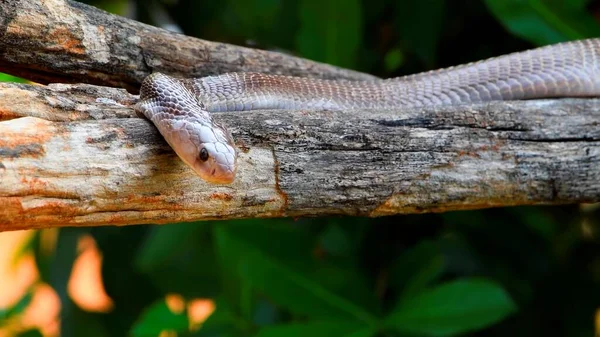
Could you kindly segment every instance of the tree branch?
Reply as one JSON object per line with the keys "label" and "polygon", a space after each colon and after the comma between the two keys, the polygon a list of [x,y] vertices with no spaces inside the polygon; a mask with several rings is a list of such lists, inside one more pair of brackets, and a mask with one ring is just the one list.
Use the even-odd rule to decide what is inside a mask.
{"label": "tree branch", "polygon": [[389,111],[258,111],[215,114],[215,119],[229,127],[242,150],[235,184],[224,186],[206,184],[178,159],[150,122],[135,115],[131,107],[138,98],[117,87],[135,92],[141,80],[153,70],[183,76],[197,76],[234,71],[252,71],[329,78],[366,79],[370,76],[277,53],[261,51],[195,39],[114,16],[88,6],[68,1],[0,1],[0,70],[40,82],[86,82],[105,86],[60,84],[40,85],[0,84],[0,231],[48,227],[131,224],[260,217],[336,215],[378,216],[403,213],[435,212],[512,205],[579,203],[600,201],[600,100],[548,100]]}
{"label": "tree branch", "polygon": [[232,185],[220,186],[205,183],[177,158],[149,121],[136,116],[131,107],[137,98],[124,90],[88,85],[57,84],[48,86],[0,84],[0,203],[0,230],[68,226],[113,225],[260,217],[335,215],[381,216],[390,214],[431,212],[513,205],[577,203],[600,201],[600,100],[573,99],[491,103],[478,105],[389,111],[258,111],[214,114],[216,119],[229,127],[242,150],[237,180]]}
{"label": "tree branch", "polygon": [[0,71],[23,77],[41,83],[88,83],[125,88],[130,91],[136,93],[143,78],[155,71],[178,76],[201,76],[238,71],[248,71],[339,79],[369,79],[373,76],[279,53],[241,47],[202,40],[171,32],[108,13],[90,6],[67,0],[48,1],[34,0],[25,1],[13,0],[0,1]]}

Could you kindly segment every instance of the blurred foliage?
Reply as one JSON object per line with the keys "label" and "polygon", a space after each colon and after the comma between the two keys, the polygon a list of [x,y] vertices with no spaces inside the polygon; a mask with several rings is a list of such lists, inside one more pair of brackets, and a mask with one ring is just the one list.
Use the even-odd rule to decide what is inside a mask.
{"label": "blurred foliage", "polygon": [[24,83],[28,81],[22,78],[10,75],[11,74],[0,73],[0,82],[9,82]]}
{"label": "blurred foliage", "polygon": [[20,329],[20,320],[22,315],[27,308],[30,304],[33,296],[33,293],[30,288],[17,302],[10,307],[4,309],[0,309],[0,327],[6,327],[10,326],[12,328],[7,330],[3,333],[12,333],[16,336],[23,337],[41,337],[42,335],[40,331],[36,329]]}
{"label": "blurred foliage", "polygon": [[[524,207],[366,219],[358,218],[278,219],[173,224],[166,226],[139,226],[60,229],[54,252],[42,249],[41,238],[47,231],[39,231],[20,253],[34,252],[42,281],[52,285],[62,301],[61,324],[62,336],[156,336],[163,330],[183,336],[353,336],[593,336],[600,295],[599,207],[562,206],[558,207]],[[560,41],[600,36],[600,5],[586,0],[487,0],[483,1],[403,0],[237,0],[207,1],[184,0],[132,1],[87,1],[93,5],[155,25],[163,26],[205,39],[280,51],[388,77],[457,64]],[[72,302],[65,290],[77,252],[77,242],[82,235],[92,235],[103,256],[102,277],[107,292],[116,305],[109,313],[87,313]],[[178,294],[185,299],[210,298],[217,304],[214,313],[199,327],[191,326],[185,309],[175,313],[165,303],[166,294]],[[0,312],[0,321],[13,318],[31,299],[26,296],[13,307]]]}

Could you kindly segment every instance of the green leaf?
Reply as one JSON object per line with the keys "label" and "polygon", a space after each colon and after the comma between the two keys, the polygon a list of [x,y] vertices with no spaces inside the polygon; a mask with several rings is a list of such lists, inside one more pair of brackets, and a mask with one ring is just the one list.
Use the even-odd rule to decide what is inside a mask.
{"label": "green leaf", "polygon": [[104,327],[114,336],[126,336],[141,313],[154,303],[163,299],[165,294],[154,287],[148,277],[140,273],[135,266],[134,260],[144,238],[151,228],[150,226],[108,226],[92,228],[91,232],[102,255],[102,278],[105,290],[115,304],[113,310],[104,314]]}
{"label": "green leaf", "polygon": [[215,309],[211,314],[202,324],[199,330],[193,333],[193,336],[199,337],[208,336],[214,337],[215,336],[237,336],[244,325],[243,320],[239,318],[224,298],[219,297],[215,299]]}
{"label": "green leaf", "polygon": [[211,234],[211,222],[195,222],[193,223],[183,223],[152,227],[135,256],[135,267],[146,275],[153,284],[165,293],[175,292],[187,297],[214,297],[220,289],[220,282]]}
{"label": "green leaf", "polygon": [[399,297],[401,301],[406,298],[414,296],[441,277],[445,270],[446,263],[438,245],[430,241],[423,241],[410,249],[402,255],[392,264],[390,282],[400,293]]}
{"label": "green leaf", "polygon": [[510,209],[517,217],[521,218],[525,225],[538,235],[549,242],[555,237],[559,227],[559,222],[547,210],[530,207],[524,209],[518,208]]}
{"label": "green leaf", "polygon": [[335,336],[344,337],[366,337],[373,336],[376,332],[365,326],[355,322],[335,321],[323,321],[321,322],[295,323],[270,326],[261,329],[255,337],[277,337],[281,336],[292,337],[306,337],[304,336],[325,337]]}
{"label": "green leaf", "polygon": [[[71,300],[67,292],[68,281],[71,275],[73,264],[78,255],[77,246],[80,237],[88,231],[84,228],[68,227],[59,230],[55,253],[50,264],[49,279],[49,283],[56,292],[62,304]],[[61,315],[65,314],[63,309]]]}
{"label": "green leaf", "polygon": [[337,255],[346,255],[352,250],[352,246],[347,234],[340,225],[336,223],[331,224],[327,225],[325,230],[321,235],[321,244],[326,251],[330,254]]}
{"label": "green leaf", "polygon": [[[48,266],[48,282],[56,292],[60,300],[61,305],[60,318],[60,324],[61,336],[66,337],[79,336],[84,329],[88,329],[92,332],[88,334],[95,337],[107,335],[100,329],[95,327],[98,326],[98,320],[75,305],[68,294],[68,284],[72,271],[73,264],[79,253],[77,247],[79,240],[81,236],[89,233],[89,228],[69,227],[59,229],[55,248],[54,255],[50,257],[50,262]],[[89,329],[92,323],[96,325],[93,329]]]}
{"label": "green leaf", "polygon": [[0,82],[11,82],[22,83],[26,83],[29,82],[25,79],[8,74],[2,73],[0,73]]}
{"label": "green leaf", "polygon": [[355,331],[346,335],[346,337],[370,337],[375,336],[377,335],[377,331],[372,328],[368,327],[367,328],[363,328]]}
{"label": "green leaf", "polygon": [[127,15],[128,9],[128,3],[125,1],[103,0],[96,0],[92,3],[95,7],[100,8],[110,13],[111,13],[123,16]]}
{"label": "green leaf", "polygon": [[384,60],[385,70],[388,72],[392,72],[394,71],[403,65],[404,61],[404,55],[403,51],[399,48],[395,48],[388,51],[385,55]]}
{"label": "green leaf", "polygon": [[37,329],[31,329],[29,330],[23,331],[16,335],[18,337],[43,337],[43,334]]}
{"label": "green leaf", "polygon": [[189,327],[189,323],[186,310],[185,310],[180,313],[175,313],[170,310],[164,300],[161,300],[152,305],[143,313],[138,321],[133,325],[131,332],[132,336],[136,337],[149,336],[158,336],[163,331],[173,331],[179,333],[188,331]]}
{"label": "green leaf", "polygon": [[406,48],[414,52],[424,63],[426,67],[430,68],[435,65],[438,44],[444,23],[445,9],[445,0],[407,0],[398,3],[398,9],[396,15],[399,34]]}
{"label": "green leaf", "polygon": [[578,39],[595,37],[600,35],[600,27],[592,15],[586,12],[582,4],[568,6],[566,1],[554,0],[550,1],[534,0],[486,0],[485,2],[492,13],[509,31],[537,45],[543,45]]}
{"label": "green leaf", "polygon": [[428,336],[451,336],[484,328],[500,321],[517,310],[516,305],[502,287],[491,281],[480,279],[472,278],[454,281],[446,283],[402,302],[399,307],[386,318],[385,325],[401,332],[422,334]]}
{"label": "green leaf", "polygon": [[362,13],[361,2],[357,0],[300,0],[299,12],[301,25],[296,37],[297,50],[305,57],[318,61],[349,68],[356,68],[357,57],[362,46]]}
{"label": "green leaf", "polygon": [[365,234],[372,225],[372,219],[355,217],[351,219],[339,218],[323,218],[318,221],[311,221],[312,224],[324,223],[325,227],[319,235],[319,242],[320,246],[328,256],[333,256],[337,258],[343,258],[357,260],[361,258],[360,246]]}
{"label": "green leaf", "polygon": [[[372,323],[377,320],[367,310],[327,288],[316,279],[310,278],[311,272],[315,269],[315,265],[311,258],[311,241],[304,232],[283,226],[275,226],[270,228],[266,226],[229,226],[216,228],[216,243],[221,259],[221,264],[226,277],[231,275],[241,280],[243,289],[254,289],[266,295],[276,304],[286,308],[293,313],[319,318],[334,318],[345,319],[349,318],[363,322]],[[248,307],[247,300],[242,300],[241,308]]]}
{"label": "green leaf", "polygon": [[282,316],[280,312],[276,306],[272,303],[265,299],[261,298],[256,301],[253,312],[252,319],[252,323],[257,326],[266,326],[274,324],[279,322]]}
{"label": "green leaf", "polygon": [[9,308],[0,310],[0,323],[5,320],[8,320],[22,313],[29,305],[33,296],[32,290],[29,290],[16,304]]}
{"label": "green leaf", "polygon": [[37,237],[39,235],[39,231],[37,230],[32,232],[29,236],[16,250],[12,256],[11,261],[11,267],[17,267],[21,260],[23,258],[29,254],[33,254],[35,257],[35,247],[38,242]]}
{"label": "green leaf", "polygon": [[242,33],[245,37],[255,39],[264,40],[277,35],[278,31],[272,28],[277,27],[281,19],[284,2],[279,0],[228,0],[229,5],[227,13],[228,15],[227,20],[235,23],[233,30],[237,33]]}
{"label": "green leaf", "polygon": [[552,249],[546,241],[523,222],[524,218],[514,210],[507,211],[500,209],[491,209],[481,212],[487,219],[486,221],[476,222],[465,219],[462,224],[456,226],[457,233],[456,237],[463,237],[465,241],[460,244],[471,250],[471,257],[463,256],[460,261],[456,260],[452,262],[472,261],[467,263],[477,268],[470,271],[480,275],[485,275],[502,283],[517,298],[523,300],[523,291],[527,292],[528,282],[538,282],[547,277],[547,273],[551,270],[552,261],[547,258]]}
{"label": "green leaf", "polygon": [[586,6],[593,0],[571,0],[567,1],[564,1],[564,5],[569,9],[580,10],[585,10]]}
{"label": "green leaf", "polygon": [[66,303],[61,303],[61,318],[68,323],[61,326],[61,337],[81,336],[92,337],[107,337],[112,335],[108,329],[106,323],[106,316],[101,314],[85,311],[77,306],[73,301],[69,301]]}
{"label": "green leaf", "polygon": [[48,236],[52,236],[54,231],[59,231],[59,229],[40,229],[42,230],[37,230],[35,234],[33,235],[31,245],[32,245],[35,262],[37,269],[39,273],[41,282],[50,283],[50,276],[52,269],[53,256],[50,249],[48,249],[49,244],[43,244],[48,242]]}

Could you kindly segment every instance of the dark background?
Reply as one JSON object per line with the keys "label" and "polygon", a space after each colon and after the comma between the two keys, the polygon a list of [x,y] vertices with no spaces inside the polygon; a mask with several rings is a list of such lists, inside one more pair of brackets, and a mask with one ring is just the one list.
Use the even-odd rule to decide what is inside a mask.
{"label": "dark background", "polygon": [[[600,255],[598,233],[600,210],[599,205],[569,205],[557,207],[516,207],[464,212],[386,217],[373,219],[353,218],[284,219],[204,222],[158,226],[139,226],[60,229],[54,251],[48,252],[40,247],[43,231],[37,232],[21,253],[34,252],[42,280],[55,288],[62,302],[61,324],[62,336],[156,336],[163,330],[175,331],[181,336],[352,336],[594,336],[600,301]],[[385,77],[391,77],[463,63],[561,41],[600,36],[600,4],[590,1],[494,0],[405,0],[238,0],[204,1],[181,0],[143,1],[85,1],[95,6],[148,23],[174,29],[203,39],[276,50]],[[102,272],[105,289],[115,304],[109,313],[87,313],[70,300],[66,289],[80,236],[91,234],[103,256]],[[163,302],[166,294],[181,294],[184,299],[211,298],[217,308],[201,328],[189,328],[186,314],[169,312]],[[19,306],[0,312],[0,323],[21,311],[29,299],[26,295]]]}

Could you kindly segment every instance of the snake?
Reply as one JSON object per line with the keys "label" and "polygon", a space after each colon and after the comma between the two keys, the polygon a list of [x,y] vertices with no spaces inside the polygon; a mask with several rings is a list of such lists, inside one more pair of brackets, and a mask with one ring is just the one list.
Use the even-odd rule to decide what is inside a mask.
{"label": "snake", "polygon": [[246,111],[260,109],[315,109],[319,110],[368,109],[394,109],[480,103],[494,101],[573,97],[592,97],[600,95],[600,38],[564,42],[512,53],[451,67],[387,79],[359,80],[338,80],[249,72],[234,72],[202,77],[179,78],[156,72],[149,75],[142,81],[139,99],[134,108],[153,123],[174,151],[197,175],[208,183],[229,184],[235,180],[239,154],[232,136],[226,127],[215,122],[212,116],[212,112]]}

